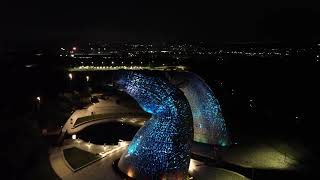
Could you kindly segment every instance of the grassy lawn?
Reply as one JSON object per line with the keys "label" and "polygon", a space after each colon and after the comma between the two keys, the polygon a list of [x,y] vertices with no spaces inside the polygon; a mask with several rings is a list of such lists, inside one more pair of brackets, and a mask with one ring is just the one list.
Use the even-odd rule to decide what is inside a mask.
{"label": "grassy lawn", "polygon": [[100,156],[80,149],[78,148],[73,147],[71,148],[65,149],[63,150],[64,156],[66,160],[73,169],[75,170],[97,159],[101,157]]}
{"label": "grassy lawn", "polygon": [[125,117],[123,118],[132,117],[150,117],[150,115],[146,113],[109,113],[107,114],[99,114],[93,115],[82,117],[77,119],[74,125],[74,127],[76,127],[81,124],[86,122],[100,120],[108,118],[114,118]]}
{"label": "grassy lawn", "polygon": [[[254,167],[257,169],[266,169],[289,170],[295,170],[299,164],[298,160],[297,162],[294,154],[298,154],[298,151],[294,153],[292,149],[283,149],[283,153],[268,144],[260,142],[260,143],[242,144],[232,147],[228,150],[222,154],[222,158],[227,162],[238,165],[244,167]],[[283,144],[277,144],[278,147]],[[291,155],[293,156],[289,156],[289,152]]]}

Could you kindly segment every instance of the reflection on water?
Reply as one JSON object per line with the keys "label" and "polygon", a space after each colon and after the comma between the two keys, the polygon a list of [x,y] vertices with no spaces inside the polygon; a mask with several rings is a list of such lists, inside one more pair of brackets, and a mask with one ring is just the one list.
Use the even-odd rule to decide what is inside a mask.
{"label": "reflection on water", "polygon": [[85,141],[90,141],[91,143],[98,144],[109,144],[109,145],[113,144],[117,144],[119,141],[119,139],[126,141],[131,141],[134,136],[139,129],[139,127],[132,126],[121,122],[119,122],[113,121],[115,122],[108,122],[106,123],[93,125],[88,127],[84,129],[78,134],[79,138],[84,140]]}

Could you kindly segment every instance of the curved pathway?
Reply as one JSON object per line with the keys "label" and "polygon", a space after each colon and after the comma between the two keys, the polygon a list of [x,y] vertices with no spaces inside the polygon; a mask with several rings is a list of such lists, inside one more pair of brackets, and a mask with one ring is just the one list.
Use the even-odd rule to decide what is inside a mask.
{"label": "curved pathway", "polygon": [[[66,133],[71,134],[75,133],[79,131],[88,126],[98,123],[104,122],[102,119],[97,121],[91,122],[83,126],[79,126],[76,128],[74,128],[74,124],[75,124],[78,118],[80,118],[92,115],[92,112],[94,115],[103,114],[112,114],[119,113],[119,119],[121,119],[120,115],[124,113],[135,113],[140,114],[144,112],[142,110],[137,108],[138,107],[129,108],[123,105],[120,105],[116,103],[116,97],[109,97],[107,100],[99,99],[99,102],[91,105],[86,109],[84,109],[76,110],[69,118],[66,122],[62,129],[60,136],[58,140],[58,144],[62,143]],[[140,115],[136,117],[140,118]],[[147,118],[143,120],[143,121],[147,120]],[[136,118],[131,118],[133,119],[128,119],[131,120]],[[109,121],[111,120],[106,120]]]}
{"label": "curved pathway", "polygon": [[[113,161],[120,158],[123,152],[128,146],[129,142],[121,142],[117,145],[105,145],[107,146],[100,145],[90,144],[80,139],[74,140],[69,139],[64,142],[64,145],[51,151],[49,157],[51,165],[54,170],[58,176],[62,179],[106,179],[105,177],[109,176],[116,180],[122,178],[117,173],[113,171],[112,166]],[[101,159],[81,169],[75,171],[70,167],[68,163],[64,158],[63,150],[71,147],[75,147],[94,154],[99,154],[103,157]]]}

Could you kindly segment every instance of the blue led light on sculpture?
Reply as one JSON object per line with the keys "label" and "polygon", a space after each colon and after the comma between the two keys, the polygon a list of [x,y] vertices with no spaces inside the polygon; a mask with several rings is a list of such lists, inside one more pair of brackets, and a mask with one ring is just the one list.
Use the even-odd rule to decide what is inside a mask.
{"label": "blue led light on sculpture", "polygon": [[202,78],[195,74],[190,72],[183,72],[179,73],[173,73],[171,77],[169,77],[171,83],[178,85],[180,89],[184,94],[188,100],[192,110],[194,127],[194,141],[203,143],[220,145],[223,146],[229,145],[230,143],[225,123],[218,100],[215,98],[214,94],[208,85],[204,81]]}
{"label": "blue led light on sculpture", "polygon": [[119,88],[126,92],[136,100],[144,110],[152,114],[151,118],[137,133],[133,139],[127,150],[121,157],[118,165],[119,169],[130,177],[137,179],[186,179],[188,176],[188,170],[190,159],[191,144],[193,137],[192,112],[189,104],[183,93],[177,88],[168,82],[160,78],[152,77],[134,72],[121,72],[117,74],[115,82]]}

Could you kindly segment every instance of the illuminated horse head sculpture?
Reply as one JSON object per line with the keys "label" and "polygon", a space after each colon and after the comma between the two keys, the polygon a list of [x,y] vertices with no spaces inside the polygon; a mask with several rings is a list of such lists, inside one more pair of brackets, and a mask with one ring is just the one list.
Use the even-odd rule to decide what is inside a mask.
{"label": "illuminated horse head sculpture", "polygon": [[222,114],[220,106],[218,101],[214,94],[210,88],[205,82],[202,78],[195,74],[190,72],[180,72],[178,73],[172,73],[169,78],[171,83],[177,85],[187,98],[192,110],[193,117],[194,131],[194,141],[202,143],[219,145],[222,146],[226,146],[230,145],[230,141],[227,130],[224,118]]}
{"label": "illuminated horse head sculpture", "polygon": [[118,165],[119,169],[130,177],[137,179],[186,179],[188,175],[188,170],[190,158],[191,144],[193,137],[192,113],[188,101],[182,92],[177,88],[168,82],[160,78],[151,77],[141,74],[133,72],[122,72],[117,75],[115,82],[117,86],[135,99],[145,111],[153,115],[137,133],[133,139],[126,152],[122,155]]}

